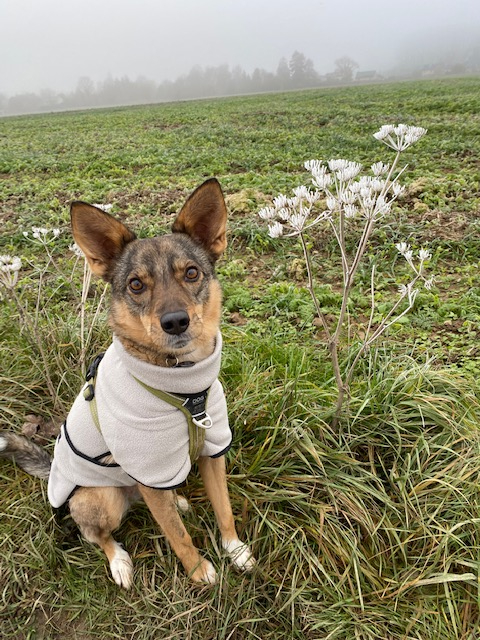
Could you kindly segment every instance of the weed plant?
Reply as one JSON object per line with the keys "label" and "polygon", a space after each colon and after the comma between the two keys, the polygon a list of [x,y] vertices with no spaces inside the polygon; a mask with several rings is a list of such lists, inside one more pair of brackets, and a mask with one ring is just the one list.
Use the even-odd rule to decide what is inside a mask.
{"label": "weed plant", "polygon": [[[478,297],[478,158],[480,154],[479,79],[468,79],[307,92],[0,120],[0,254],[21,258],[3,262],[12,278],[0,304],[0,402],[3,427],[19,431],[28,412],[59,420],[82,384],[82,364],[108,345],[102,286],[94,280],[82,299],[83,265],[70,249],[66,203],[74,198],[113,204],[113,212],[145,236],[168,228],[185,194],[205,176],[218,175],[231,208],[229,256],[218,267],[225,295],[223,380],[235,441],[228,459],[231,497],[241,536],[251,542],[259,564],[251,576],[236,574],[220,552],[215,522],[195,472],[185,491],[194,509],[184,517],[194,540],[215,564],[221,578],[212,588],[191,585],[143,505],[134,508],[118,533],[134,559],[135,575],[133,590],[123,593],[111,580],[103,554],[81,539],[67,512],[51,512],[43,483],[6,464],[0,465],[1,506],[0,533],[0,637],[7,639],[192,639],[473,640],[480,635],[478,579],[480,569],[478,335],[480,308]],[[439,290],[419,292],[412,310],[358,361],[347,408],[333,430],[336,395],[335,379],[327,348],[319,345],[314,305],[305,284],[306,268],[291,245],[278,246],[252,218],[271,192],[291,190],[299,182],[299,168],[315,147],[322,157],[354,156],[366,164],[375,150],[366,133],[375,131],[378,121],[415,122],[429,130],[404,175],[406,206],[393,212],[394,221],[372,233],[372,251],[379,263],[377,293],[379,319],[397,286],[398,272],[409,267],[394,245],[406,241],[417,252],[428,240]],[[321,275],[314,291],[327,318],[333,317],[342,294],[333,240],[319,229],[311,239],[312,260]],[[359,269],[354,302],[359,317],[349,317],[353,329],[370,315],[370,276],[367,268]],[[32,241],[31,226],[62,230],[46,250]],[[36,322],[37,336],[21,319],[22,309]],[[340,367],[349,365],[340,353]]]}
{"label": "weed plant", "polygon": [[[315,191],[304,185],[294,188],[292,198],[282,194],[273,199],[273,205],[259,210],[259,217],[268,221],[269,234],[272,238],[287,237],[298,237],[302,248],[307,276],[307,287],[310,294],[329,350],[338,391],[334,424],[338,422],[358,361],[379,337],[397,323],[413,308],[419,291],[418,283],[423,283],[428,290],[432,288],[434,277],[425,277],[425,263],[431,259],[431,253],[424,248],[419,251],[417,265],[409,243],[402,242],[395,245],[413,271],[411,279],[399,287],[399,296],[374,325],[374,317],[379,315],[376,303],[375,282],[376,263],[371,263],[370,279],[371,299],[368,323],[361,328],[363,337],[345,372],[340,369],[339,359],[348,311],[355,315],[358,311],[352,304],[355,279],[369,245],[374,228],[391,215],[392,206],[405,190],[398,180],[406,168],[398,169],[400,155],[427,132],[424,128],[402,125],[385,125],[373,136],[397,152],[391,165],[376,161],[371,167],[371,175],[360,175],[362,167],[359,163],[342,159],[332,159],[327,163],[317,160],[305,161],[305,168],[310,171]],[[342,272],[342,296],[335,322],[329,323],[317,296],[315,284],[317,277],[312,268],[311,244],[308,233],[321,223],[326,224],[336,240]],[[350,251],[352,228],[356,238]],[[352,343],[348,347],[353,352]]]}

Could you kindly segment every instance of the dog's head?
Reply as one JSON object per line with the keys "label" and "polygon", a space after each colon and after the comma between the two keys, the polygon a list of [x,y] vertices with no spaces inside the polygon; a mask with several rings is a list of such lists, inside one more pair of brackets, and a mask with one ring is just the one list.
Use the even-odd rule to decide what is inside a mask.
{"label": "dog's head", "polygon": [[75,201],[71,207],[72,230],[75,241],[84,253],[93,273],[110,283],[112,288],[110,322],[113,331],[132,354],[160,365],[168,365],[172,358],[180,361],[198,361],[212,352],[221,314],[221,290],[214,271],[214,264],[226,248],[226,207],[220,185],[215,178],[203,183],[190,195],[174,222],[171,234],[147,239],[140,239],[120,221],[92,205]]}

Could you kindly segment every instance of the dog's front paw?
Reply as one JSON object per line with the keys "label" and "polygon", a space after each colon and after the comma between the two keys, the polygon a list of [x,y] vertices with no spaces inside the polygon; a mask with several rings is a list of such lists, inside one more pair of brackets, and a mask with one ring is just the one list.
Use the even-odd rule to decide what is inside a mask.
{"label": "dog's front paw", "polygon": [[212,564],[208,561],[202,558],[200,562],[195,569],[190,575],[191,579],[196,582],[201,582],[209,584],[214,584],[217,579],[217,575],[215,569]]}
{"label": "dog's front paw", "polygon": [[124,550],[121,546],[117,544],[114,556],[110,564],[112,576],[117,585],[128,590],[131,586],[133,577],[133,564],[128,552]]}
{"label": "dog's front paw", "polygon": [[251,571],[255,564],[255,560],[250,549],[247,544],[243,543],[238,538],[231,540],[222,540],[222,546],[227,553],[235,566],[239,569],[245,571]]}

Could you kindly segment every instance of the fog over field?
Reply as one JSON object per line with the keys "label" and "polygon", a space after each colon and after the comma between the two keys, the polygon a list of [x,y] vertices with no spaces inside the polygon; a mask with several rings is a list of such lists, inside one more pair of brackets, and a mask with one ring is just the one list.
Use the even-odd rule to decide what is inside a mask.
{"label": "fog over field", "polygon": [[408,73],[431,65],[466,65],[468,73],[474,64],[479,65],[480,29],[480,2],[476,0],[421,0],[363,0],[204,0],[138,0],[131,2],[120,0],[3,0],[0,5],[0,95],[6,96],[49,89],[55,92],[74,91],[80,78],[89,79],[93,87],[109,78],[144,78],[157,84],[186,75],[195,66],[208,67],[224,65],[252,74],[257,67],[275,73],[282,58],[289,60],[295,51],[301,52],[313,64],[317,74],[326,74],[335,70],[335,61],[346,56],[353,60],[358,71],[374,70],[385,75]]}

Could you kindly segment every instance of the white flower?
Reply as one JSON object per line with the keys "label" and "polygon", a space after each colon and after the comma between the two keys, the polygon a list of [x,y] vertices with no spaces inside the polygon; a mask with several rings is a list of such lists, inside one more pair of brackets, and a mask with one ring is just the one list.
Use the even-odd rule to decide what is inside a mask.
{"label": "white flower", "polygon": [[362,188],[362,180],[361,178],[357,181],[352,182],[348,185],[348,189],[354,194],[356,194],[356,195],[360,193]]}
{"label": "white flower", "polygon": [[293,190],[293,192],[296,198],[300,199],[304,198],[305,200],[308,196],[309,191],[306,186],[302,185],[297,187]]}
{"label": "white flower", "polygon": [[112,209],[113,205],[111,204],[104,204],[95,203],[93,206],[107,213]]}
{"label": "white flower", "polygon": [[291,227],[295,230],[295,231],[300,232],[302,231],[305,224],[306,217],[307,216],[302,213],[297,213],[292,215],[289,222]]}
{"label": "white flower", "polygon": [[402,284],[398,286],[398,291],[401,296],[401,297],[405,297],[408,293],[408,287]]}
{"label": "white flower", "polygon": [[375,210],[375,200],[370,198],[366,198],[363,202],[362,207],[362,212],[365,218],[369,220],[375,218],[376,211]]}
{"label": "white flower", "polygon": [[341,171],[347,168],[350,163],[351,162],[345,159],[332,159],[328,161],[328,166],[330,170],[331,171],[335,172],[337,171]]}
{"label": "white flower", "polygon": [[319,191],[317,190],[313,191],[309,190],[306,196],[306,199],[310,205],[312,205],[319,200],[321,195]]}
{"label": "white flower", "polygon": [[70,245],[69,248],[77,257],[84,257],[84,253],[80,247],[75,243],[74,243]]}
{"label": "white flower", "polygon": [[295,195],[294,197],[288,198],[287,201],[287,206],[292,208],[293,209],[294,209],[298,206],[299,202],[299,197],[298,199]]}
{"label": "white flower", "polygon": [[375,178],[371,180],[371,189],[376,192],[380,193],[383,189],[385,185],[385,181],[379,178]]}
{"label": "white flower", "polygon": [[258,213],[259,217],[265,220],[271,220],[275,218],[276,212],[275,208],[271,207],[263,207]]}
{"label": "white flower", "polygon": [[277,238],[283,235],[283,228],[282,224],[277,221],[276,221],[269,225],[268,224],[269,232],[269,236],[273,238]]}
{"label": "white flower", "polygon": [[3,272],[18,272],[21,267],[21,259],[17,256],[4,255],[0,255],[0,270]]}
{"label": "white flower", "polygon": [[410,245],[404,242],[400,242],[395,245],[400,254],[403,255],[408,251],[410,250]]}
{"label": "white flower", "polygon": [[424,285],[427,290],[429,290],[433,287],[435,276],[432,276],[432,277],[424,281]]}
{"label": "white flower", "polygon": [[277,215],[279,219],[286,222],[290,219],[291,215],[290,211],[287,207],[283,207],[277,211]]}
{"label": "white flower", "polygon": [[354,203],[356,199],[356,194],[350,189],[346,189],[348,190],[343,190],[339,195],[339,201],[347,205],[350,205]]}
{"label": "white flower", "polygon": [[412,250],[408,250],[404,252],[403,255],[409,265],[413,266],[413,252]]}
{"label": "white flower", "polygon": [[391,210],[391,203],[387,201],[384,197],[380,196],[378,196],[376,203],[375,209],[375,213],[380,216],[384,216],[388,214]]}
{"label": "white flower", "polygon": [[374,134],[374,137],[393,149],[397,151],[403,151],[416,142],[424,135],[426,134],[427,130],[421,127],[417,127],[404,124],[400,124],[396,126],[390,125],[383,125],[378,132]]}
{"label": "white flower", "polygon": [[[407,146],[409,146],[413,144],[420,139],[421,135],[424,135],[422,134],[420,135],[415,132],[407,132],[404,137],[405,142]],[[426,132],[426,130],[423,131]]]}
{"label": "white flower", "polygon": [[337,200],[334,196],[330,196],[326,198],[326,203],[329,210],[332,211],[336,210],[338,208],[338,204]]}
{"label": "white flower", "polygon": [[313,159],[308,161],[304,162],[304,167],[313,174],[319,173],[323,171],[325,171],[325,167],[323,166],[322,161]]}
{"label": "white flower", "polygon": [[53,240],[57,239],[61,233],[60,229],[56,228],[50,230],[46,228],[33,226],[31,229],[32,233],[32,237],[31,239],[28,231],[23,232],[24,237],[30,240],[39,241],[36,243],[45,246]]}
{"label": "white flower", "polygon": [[324,171],[317,174],[313,174],[312,181],[313,185],[319,189],[323,190],[327,188],[331,185],[332,181],[331,175],[326,170],[323,166]]}
{"label": "white flower", "polygon": [[357,207],[353,204],[346,204],[344,207],[345,217],[350,219],[355,217],[358,211]]}
{"label": "white flower", "polygon": [[354,162],[348,162],[348,164],[342,168],[336,171],[336,176],[338,180],[345,182],[351,180],[356,177],[359,173],[362,167],[362,165],[358,163]]}
{"label": "white flower", "polygon": [[429,250],[425,249],[421,249],[419,252],[419,258],[422,262],[431,258],[431,254]]}
{"label": "white flower", "polygon": [[382,126],[381,126],[380,130],[374,134],[373,134],[376,139],[379,140],[383,141],[394,132],[394,126],[392,125],[384,125]]}
{"label": "white flower", "polygon": [[389,164],[385,164],[381,162],[377,162],[372,165],[371,168],[375,176],[379,176],[384,174],[388,172],[390,166]]}
{"label": "white flower", "polygon": [[392,190],[395,197],[397,197],[401,195],[405,190],[405,187],[396,182],[394,182],[392,186]]}
{"label": "white flower", "polygon": [[32,227],[32,232],[33,238],[38,239],[42,241],[45,240],[45,239],[48,234],[49,230],[46,228],[36,227]]}
{"label": "white flower", "polygon": [[17,283],[19,270],[21,269],[21,260],[18,256],[0,255],[0,282],[6,289],[13,289]]}
{"label": "white flower", "polygon": [[279,194],[278,196],[274,198],[273,202],[273,206],[277,209],[280,209],[286,206],[287,202],[287,196],[283,194]]}

